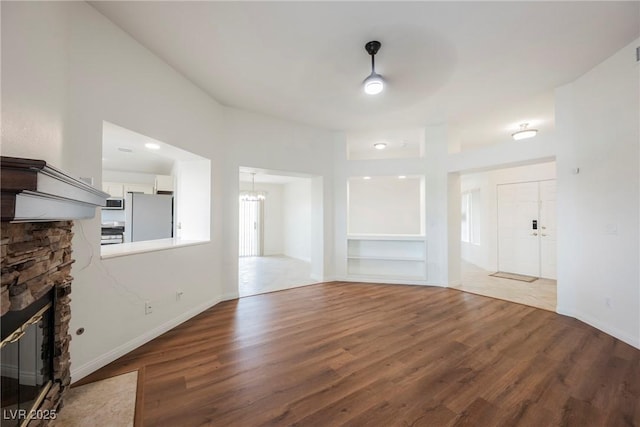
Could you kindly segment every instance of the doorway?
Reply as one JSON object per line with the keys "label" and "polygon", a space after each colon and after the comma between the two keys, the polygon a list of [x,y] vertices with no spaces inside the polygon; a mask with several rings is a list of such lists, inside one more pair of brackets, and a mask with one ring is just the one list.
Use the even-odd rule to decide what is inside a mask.
{"label": "doorway", "polygon": [[[452,287],[468,292],[525,304],[552,311],[556,311],[556,257],[555,248],[556,224],[555,220],[556,198],[555,186],[556,170],[555,161],[529,165],[460,174],[460,198],[461,204],[460,235],[461,281]],[[531,277],[519,277],[528,281],[492,276],[500,271]]]}
{"label": "doorway", "polygon": [[313,178],[296,174],[251,168],[239,168],[238,244],[238,291],[240,298],[309,284],[318,282],[312,276],[312,248],[316,238],[312,225],[314,221],[313,214],[314,193],[312,184]]}
{"label": "doorway", "polygon": [[556,279],[556,235],[555,218],[556,196],[556,180],[551,180],[503,184],[497,185],[498,210],[497,214],[498,234],[498,271],[539,278]]}

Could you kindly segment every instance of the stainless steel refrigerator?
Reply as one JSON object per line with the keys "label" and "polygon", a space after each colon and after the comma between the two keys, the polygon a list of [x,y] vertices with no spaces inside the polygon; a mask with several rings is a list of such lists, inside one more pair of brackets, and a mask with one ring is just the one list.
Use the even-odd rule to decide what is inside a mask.
{"label": "stainless steel refrigerator", "polygon": [[125,242],[130,242],[154,240],[173,237],[173,195],[161,195],[137,193],[127,193],[125,201]]}

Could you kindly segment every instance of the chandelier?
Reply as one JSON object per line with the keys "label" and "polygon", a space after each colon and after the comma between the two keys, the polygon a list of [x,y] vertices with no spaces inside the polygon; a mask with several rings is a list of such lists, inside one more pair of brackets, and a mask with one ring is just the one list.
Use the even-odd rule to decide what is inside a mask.
{"label": "chandelier", "polygon": [[252,177],[252,186],[251,191],[240,191],[240,201],[260,201],[265,200],[266,196],[266,192],[262,191],[255,191],[255,173],[251,173]]}

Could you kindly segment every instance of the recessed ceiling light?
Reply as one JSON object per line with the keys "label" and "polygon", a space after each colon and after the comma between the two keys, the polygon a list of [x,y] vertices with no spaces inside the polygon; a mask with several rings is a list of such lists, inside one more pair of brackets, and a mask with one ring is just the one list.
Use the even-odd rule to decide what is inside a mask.
{"label": "recessed ceiling light", "polygon": [[378,142],[373,145],[375,149],[380,150],[382,150],[386,148],[387,146],[387,144],[383,142]]}
{"label": "recessed ceiling light", "polygon": [[160,145],[155,143],[145,143],[145,146],[147,149],[156,150],[160,149]]}
{"label": "recessed ceiling light", "polygon": [[406,176],[405,175],[402,175],[398,176],[398,179],[406,179]]}
{"label": "recessed ceiling light", "polygon": [[528,127],[528,123],[524,123],[520,125],[520,130],[512,134],[512,136],[514,140],[520,140],[535,137],[538,131],[537,129],[529,129]]}
{"label": "recessed ceiling light", "polygon": [[366,176],[362,178],[365,180],[369,180],[372,178],[370,176]]}
{"label": "recessed ceiling light", "polygon": [[133,150],[128,148],[120,147],[117,149],[122,152],[130,153],[134,151]]}

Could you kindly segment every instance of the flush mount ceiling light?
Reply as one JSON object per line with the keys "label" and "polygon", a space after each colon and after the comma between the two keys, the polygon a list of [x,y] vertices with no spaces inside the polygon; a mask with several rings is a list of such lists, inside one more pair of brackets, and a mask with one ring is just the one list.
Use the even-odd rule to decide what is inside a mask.
{"label": "flush mount ceiling light", "polygon": [[374,148],[378,150],[382,150],[386,148],[387,146],[387,144],[383,142],[378,142],[373,145]]}
{"label": "flush mount ceiling light", "polygon": [[520,130],[512,134],[512,136],[514,140],[520,140],[535,137],[538,131],[537,129],[529,129],[528,127],[528,123],[524,123],[520,125]]}
{"label": "flush mount ceiling light", "polygon": [[380,75],[375,72],[375,55],[381,47],[381,43],[378,41],[369,41],[365,46],[366,51],[371,55],[371,66],[372,70],[370,75],[363,82],[365,94],[374,95],[378,94],[382,92],[384,88],[384,79]]}
{"label": "flush mount ceiling light", "polygon": [[266,199],[266,192],[262,191],[255,191],[255,177],[256,173],[251,173],[252,177],[252,187],[251,191],[242,191],[240,194],[240,201],[261,201]]}
{"label": "flush mount ceiling light", "polygon": [[364,176],[363,179],[365,180],[369,180],[372,178],[369,176]]}
{"label": "flush mount ceiling light", "polygon": [[160,149],[160,145],[159,145],[155,143],[145,143],[145,146],[147,149],[156,150]]}

